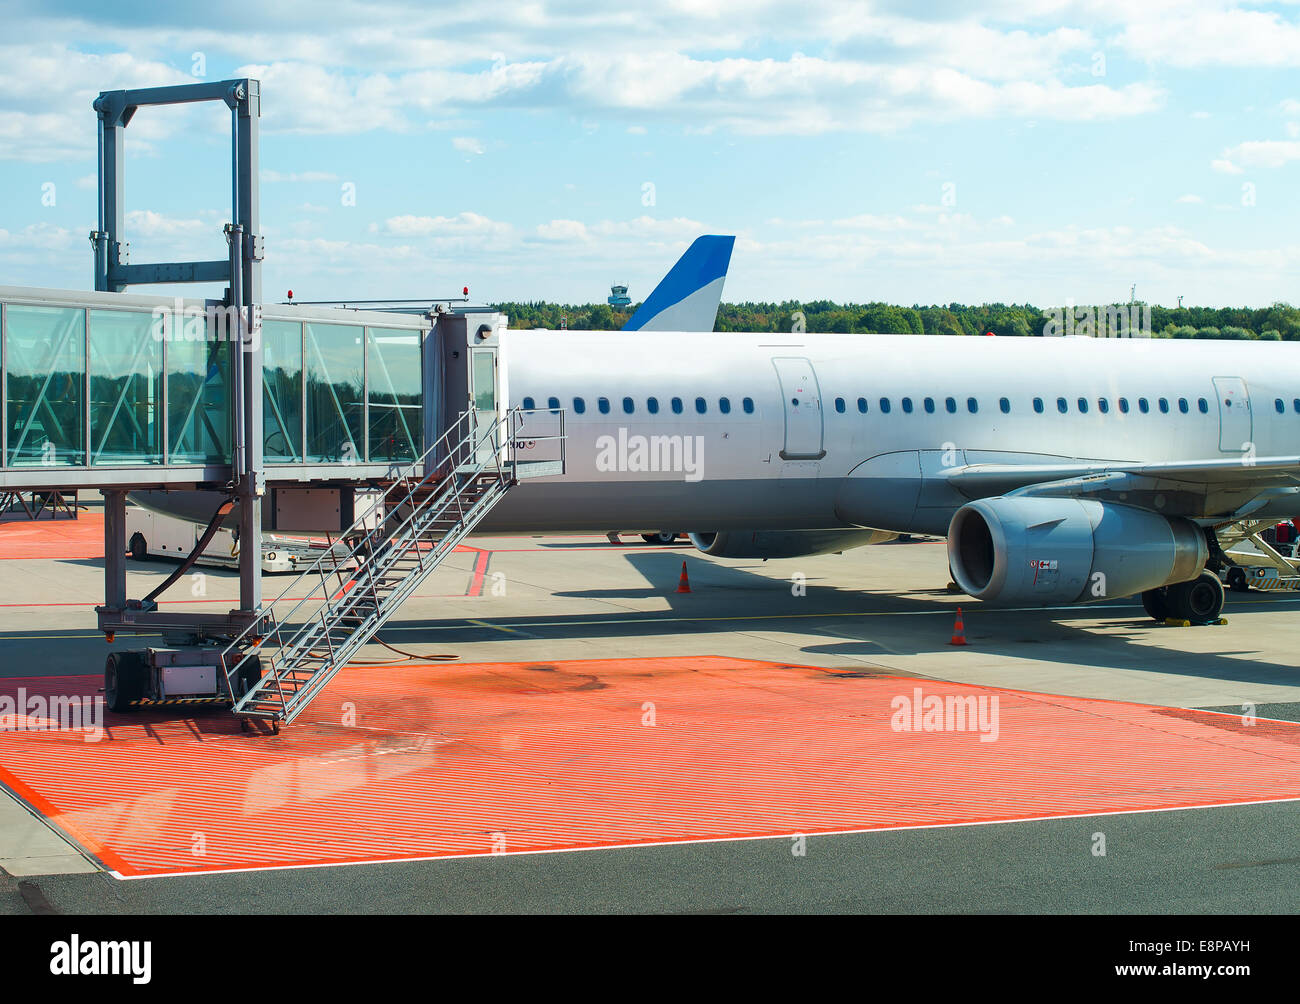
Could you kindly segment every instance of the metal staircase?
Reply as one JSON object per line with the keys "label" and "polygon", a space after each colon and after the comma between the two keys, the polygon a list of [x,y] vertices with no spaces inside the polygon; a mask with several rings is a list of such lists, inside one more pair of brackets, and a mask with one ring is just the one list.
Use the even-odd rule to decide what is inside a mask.
{"label": "metal staircase", "polygon": [[[364,514],[342,535],[348,546],[330,549],[290,585],[278,599],[260,609],[256,620],[221,652],[220,663],[233,709],[245,729],[253,718],[269,721],[277,733],[280,724],[291,722],[368,641],[520,477],[514,449],[523,414],[517,408],[496,419],[484,421],[482,413],[466,412],[417,460],[399,472],[387,493],[383,519]],[[306,586],[307,594],[295,600],[289,598]]]}

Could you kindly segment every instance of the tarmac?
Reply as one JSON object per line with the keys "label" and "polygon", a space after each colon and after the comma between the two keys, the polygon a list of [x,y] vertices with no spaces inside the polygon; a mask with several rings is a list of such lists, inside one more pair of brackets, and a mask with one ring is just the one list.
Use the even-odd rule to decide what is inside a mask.
{"label": "tarmac", "polygon": [[[0,729],[0,912],[1292,912],[1300,906],[1296,800],[1300,795],[1300,674],[1295,666],[1297,593],[1230,593],[1224,626],[1177,628],[1154,624],[1131,597],[1064,609],[996,609],[948,592],[943,542],[923,539],[804,559],[730,561],[624,536],[621,547],[597,536],[474,537],[427,581],[361,657],[337,677],[307,715],[278,735],[241,736],[226,712],[108,717],[105,741],[32,729]],[[111,648],[162,644],[159,637],[106,641],[92,629],[103,577],[93,512],[83,523],[0,524],[0,694],[92,694]],[[896,701],[926,695],[1001,702],[998,737],[983,742],[977,728],[900,729]],[[176,584],[163,603],[227,610],[238,593],[235,572],[205,568]],[[130,595],[143,595],[174,567],[163,561],[131,565]],[[949,645],[960,605],[968,646]],[[289,586],[291,577],[266,577],[268,597]],[[459,656],[452,664],[422,662],[435,653]],[[691,592],[676,591],[685,560]]]}

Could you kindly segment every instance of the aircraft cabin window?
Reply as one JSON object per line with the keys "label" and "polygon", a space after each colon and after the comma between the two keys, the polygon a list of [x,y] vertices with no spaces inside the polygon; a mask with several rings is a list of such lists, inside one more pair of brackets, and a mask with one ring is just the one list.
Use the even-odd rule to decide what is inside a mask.
{"label": "aircraft cabin window", "polygon": [[598,400],[598,409],[601,414],[608,414],[610,410],[610,404],[608,399],[604,397],[600,397]]}
{"label": "aircraft cabin window", "polygon": [[1144,414],[1149,413],[1149,404],[1146,398],[1144,397],[1138,399],[1139,410]]}
{"label": "aircraft cabin window", "polygon": [[535,408],[535,400],[530,396],[525,396],[522,401],[524,410],[531,410]]}
{"label": "aircraft cabin window", "polygon": [[866,414],[868,410],[867,400],[860,396],[857,401],[857,405],[859,413]]}
{"label": "aircraft cabin window", "polygon": [[1167,414],[1170,410],[1168,400],[1162,397],[1158,401],[1159,409],[1161,413]]}
{"label": "aircraft cabin window", "polygon": [[1063,397],[1058,397],[1057,404],[1058,411],[1062,414],[1066,414],[1068,411],[1068,405],[1067,400]]}
{"label": "aircraft cabin window", "polygon": [[1285,405],[1283,399],[1277,398],[1275,401],[1275,408],[1277,413],[1281,414],[1285,413]]}
{"label": "aircraft cabin window", "polygon": [[888,414],[890,411],[890,400],[886,397],[882,397],[880,400],[880,409],[882,413]]}
{"label": "aircraft cabin window", "polygon": [[553,396],[548,398],[548,408],[554,411],[560,410],[561,406],[559,398]]}
{"label": "aircraft cabin window", "polygon": [[1209,409],[1207,400],[1203,397],[1198,399],[1198,410],[1203,414],[1208,414]]}
{"label": "aircraft cabin window", "polygon": [[722,414],[729,414],[731,409],[729,398],[725,397],[719,398],[719,409]]}
{"label": "aircraft cabin window", "polygon": [[945,407],[949,414],[955,414],[957,410],[957,406],[955,398],[949,397],[945,399]]}
{"label": "aircraft cabin window", "polygon": [[1080,413],[1086,414],[1089,410],[1088,399],[1080,397],[1077,402]]}
{"label": "aircraft cabin window", "polygon": [[1179,398],[1178,403],[1179,409],[1181,413],[1186,414],[1189,412],[1189,405],[1186,398]]}
{"label": "aircraft cabin window", "polygon": [[1296,398],[1293,403],[1294,411],[1298,414],[1300,414],[1300,398]]}
{"label": "aircraft cabin window", "polygon": [[1130,410],[1130,406],[1127,398],[1122,397],[1118,399],[1119,412],[1127,414]]}
{"label": "aircraft cabin window", "polygon": [[1000,410],[1005,414],[1009,414],[1011,410],[1011,405],[1009,399],[1005,397],[1001,397],[999,402]]}
{"label": "aircraft cabin window", "polygon": [[837,397],[835,400],[835,408],[836,412],[842,414],[846,411],[845,399]]}
{"label": "aircraft cabin window", "polygon": [[935,410],[935,403],[933,399],[934,398],[926,397],[923,403],[924,409],[927,414],[933,414]]}
{"label": "aircraft cabin window", "polygon": [[1033,400],[1033,408],[1036,413],[1042,414],[1044,410],[1044,403],[1041,397],[1035,397]]}
{"label": "aircraft cabin window", "polygon": [[1101,413],[1105,414],[1109,412],[1109,403],[1107,398],[1098,398],[1098,408]]}
{"label": "aircraft cabin window", "polygon": [[906,396],[901,399],[901,405],[904,412],[910,414],[913,410],[913,403],[911,398]]}
{"label": "aircraft cabin window", "polygon": [[967,399],[967,407],[969,413],[974,414],[978,412],[978,403],[976,398],[971,397]]}
{"label": "aircraft cabin window", "polygon": [[754,403],[752,398],[746,397],[742,399],[742,405],[743,409],[746,414],[752,414],[754,411]]}
{"label": "aircraft cabin window", "polygon": [[650,414],[657,414],[659,410],[659,403],[656,397],[651,397],[647,398],[647,409]]}
{"label": "aircraft cabin window", "polygon": [[683,400],[679,397],[673,397],[671,400],[671,409],[674,414],[683,414]]}
{"label": "aircraft cabin window", "polygon": [[695,409],[697,413],[702,415],[706,413],[707,409],[707,403],[704,397],[697,397],[695,400]]}
{"label": "aircraft cabin window", "polygon": [[585,402],[583,398],[579,397],[575,397],[573,400],[573,407],[574,413],[580,415],[585,412]]}
{"label": "aircraft cabin window", "polygon": [[622,407],[625,414],[632,414],[634,411],[634,400],[630,397],[625,397],[622,402]]}

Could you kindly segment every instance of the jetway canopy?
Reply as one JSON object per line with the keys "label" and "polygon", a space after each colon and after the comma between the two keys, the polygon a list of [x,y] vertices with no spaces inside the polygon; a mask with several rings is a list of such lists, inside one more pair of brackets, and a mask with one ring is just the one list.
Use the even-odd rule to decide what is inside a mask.
{"label": "jetway canopy", "polygon": [[[0,488],[213,486],[230,482],[232,428],[231,357],[241,344],[222,301],[0,286]],[[257,337],[262,356],[264,469],[267,482],[356,481],[387,478],[395,465],[419,458],[441,424],[439,328],[465,319],[309,306],[263,306]]]}

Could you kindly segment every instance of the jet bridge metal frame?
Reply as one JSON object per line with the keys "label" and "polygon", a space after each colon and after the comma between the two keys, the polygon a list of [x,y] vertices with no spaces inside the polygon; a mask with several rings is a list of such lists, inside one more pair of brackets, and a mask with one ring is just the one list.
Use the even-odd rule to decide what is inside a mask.
{"label": "jet bridge metal frame", "polygon": [[[207,282],[227,282],[226,304],[237,319],[238,348],[231,365],[232,414],[232,493],[240,503],[240,606],[227,620],[232,624],[246,625],[256,618],[262,599],[259,559],[261,551],[261,497],[265,491],[262,415],[262,354],[259,334],[264,240],[260,233],[259,200],[260,81],[249,78],[103,92],[92,103],[98,117],[98,228],[89,235],[94,251],[94,282],[96,291],[121,293],[128,285]],[[214,101],[224,102],[231,110],[231,222],[224,227],[230,251],[227,260],[129,264],[129,245],[123,240],[125,213],[125,132],[140,108]],[[105,630],[133,628],[136,614],[125,609],[125,491],[105,491],[105,547],[106,603],[99,618]]]}

